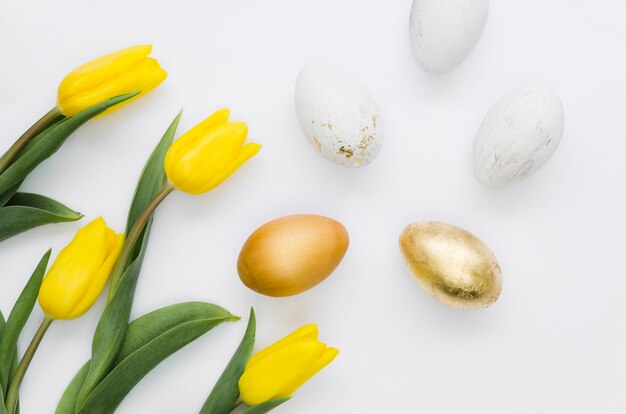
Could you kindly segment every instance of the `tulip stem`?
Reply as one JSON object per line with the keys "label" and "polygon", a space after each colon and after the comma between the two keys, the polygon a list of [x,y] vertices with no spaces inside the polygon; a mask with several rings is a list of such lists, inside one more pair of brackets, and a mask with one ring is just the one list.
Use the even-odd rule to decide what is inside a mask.
{"label": "tulip stem", "polygon": [[6,403],[7,413],[12,414],[14,413],[17,402],[19,388],[26,372],[42,339],[50,325],[54,320],[46,316],[35,334],[23,356],[16,370],[7,392],[5,403]]}
{"label": "tulip stem", "polygon": [[150,218],[156,209],[160,204],[175,188],[168,183],[164,187],[154,198],[137,219],[133,226],[126,237],[119,257],[111,274],[111,283],[109,291],[108,301],[110,302],[114,294],[121,277],[127,265],[132,252],[133,252],[141,234]]}
{"label": "tulip stem", "polygon": [[0,173],[4,172],[8,168],[31,139],[41,132],[52,122],[58,117],[62,115],[62,114],[57,106],[52,109],[42,117],[17,139],[12,145],[0,158]]}
{"label": "tulip stem", "polygon": [[239,398],[238,398],[233,405],[231,409],[230,413],[233,413],[240,407],[245,403]]}

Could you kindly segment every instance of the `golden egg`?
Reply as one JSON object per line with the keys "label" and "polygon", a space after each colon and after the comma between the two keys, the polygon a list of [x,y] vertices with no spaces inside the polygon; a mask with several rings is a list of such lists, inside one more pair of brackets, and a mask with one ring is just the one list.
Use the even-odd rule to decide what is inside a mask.
{"label": "golden egg", "polygon": [[498,299],[502,288],[501,271],[496,259],[489,247],[468,231],[446,223],[436,222],[422,222],[408,225],[402,233],[399,240],[400,247],[410,271],[423,289],[440,302],[449,306],[462,309],[479,309],[490,305]]}
{"label": "golden egg", "polygon": [[282,217],[265,224],[252,233],[244,244],[240,253],[237,266],[240,278],[247,287],[261,294],[278,297],[290,296],[301,293],[317,285],[329,276],[339,264],[346,253],[349,243],[348,233],[342,224],[332,219],[318,215],[302,214]]}

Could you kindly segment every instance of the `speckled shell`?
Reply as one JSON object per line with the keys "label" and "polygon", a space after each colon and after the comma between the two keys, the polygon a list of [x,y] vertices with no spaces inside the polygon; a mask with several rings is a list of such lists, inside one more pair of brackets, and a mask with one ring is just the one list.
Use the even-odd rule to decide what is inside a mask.
{"label": "speckled shell", "polygon": [[489,6],[488,0],[414,0],[411,11],[409,24],[411,45],[415,56],[424,69],[430,72],[441,73],[447,72],[455,67],[467,57],[475,47],[483,33],[487,21]]}
{"label": "speckled shell", "polygon": [[303,69],[296,80],[295,100],[297,115],[304,134],[316,150],[327,159],[338,165],[349,167],[361,167],[373,161],[380,151],[383,140],[383,129],[380,111],[374,100],[364,88],[342,72],[327,66],[313,65]]}
{"label": "speckled shell", "polygon": [[541,88],[530,88],[510,92],[495,104],[483,120],[475,139],[473,161],[475,178],[488,187],[503,187],[520,181],[532,174],[544,165],[558,146],[564,130],[564,111],[560,99],[553,93]]}

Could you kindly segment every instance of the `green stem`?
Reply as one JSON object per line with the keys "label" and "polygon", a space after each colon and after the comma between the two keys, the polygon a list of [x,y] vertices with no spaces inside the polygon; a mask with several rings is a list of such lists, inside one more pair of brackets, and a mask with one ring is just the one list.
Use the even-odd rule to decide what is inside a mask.
{"label": "green stem", "polygon": [[34,124],[21,136],[16,140],[13,144],[0,158],[0,173],[4,172],[12,163],[18,155],[31,139],[41,132],[55,119],[62,114],[57,106],[56,106],[47,113]]}
{"label": "green stem", "polygon": [[234,413],[240,407],[245,403],[239,398],[238,398],[233,405],[231,409],[230,413]]}
{"label": "green stem", "polygon": [[17,402],[19,388],[26,372],[43,337],[51,324],[54,320],[46,316],[34,336],[23,356],[15,372],[12,380],[8,389],[5,402],[6,402],[7,413],[12,414],[14,413]]}
{"label": "green stem", "polygon": [[130,231],[126,237],[119,257],[115,265],[111,274],[111,283],[109,291],[108,301],[110,302],[114,294],[120,279],[127,265],[129,259],[142,232],[153,213],[160,204],[174,189],[170,184],[167,184],[155,197],[137,219]]}

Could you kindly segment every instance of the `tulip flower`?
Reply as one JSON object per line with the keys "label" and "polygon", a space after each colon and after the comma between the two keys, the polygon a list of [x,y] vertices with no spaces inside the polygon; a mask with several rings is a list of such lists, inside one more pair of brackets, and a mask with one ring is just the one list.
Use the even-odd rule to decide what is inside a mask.
{"label": "tulip flower", "polygon": [[284,338],[254,355],[248,362],[243,374],[239,380],[239,387],[241,398],[245,403],[252,406],[261,404],[273,399],[289,397],[303,384],[310,378],[327,365],[337,356],[339,350],[318,341],[318,330],[316,325],[311,324],[303,326]]}
{"label": "tulip flower", "polygon": [[[85,110],[115,97],[136,93],[136,95],[113,106],[98,115],[98,117],[108,114],[145,95],[155,88],[167,77],[167,73],[163,70],[155,59],[148,57],[152,49],[152,45],[140,45],[127,48],[101,57],[84,64],[72,71],[63,79],[58,88],[57,99],[57,105],[42,117],[23,134],[12,145],[0,158],[0,173],[7,170],[30,141],[60,118],[65,117],[72,117]],[[72,130],[58,132],[69,135]],[[0,188],[0,192],[7,190]]]}
{"label": "tulip flower", "polygon": [[222,109],[217,111],[173,142],[168,149],[163,160],[163,166],[168,182],[146,207],[128,233],[120,258],[112,273],[109,295],[110,301],[116,289],[120,278],[137,241],[147,222],[161,202],[175,189],[192,194],[206,193],[219,185],[260,150],[261,145],[256,143],[245,143],[248,131],[247,125],[242,122],[228,122],[230,109]]}
{"label": "tulip flower", "polygon": [[83,315],[93,304],[97,299],[104,287],[121,250],[123,242],[123,234],[117,234],[107,226],[104,220],[100,217],[78,231],[74,238],[60,253],[44,279],[39,294],[39,302],[45,314],[52,319],[73,319]]}
{"label": "tulip flower", "polygon": [[167,153],[164,162],[165,172],[170,183],[177,189],[192,194],[200,194],[208,192],[218,186],[244,163],[260,150],[261,145],[254,143],[248,143],[244,145],[248,130],[247,125],[242,122],[228,122],[229,109],[223,109],[216,112],[183,135],[172,144]]}
{"label": "tulip flower", "polygon": [[136,99],[148,93],[155,88],[166,78],[167,74],[155,59],[148,57],[152,50],[152,45],[140,45],[127,48],[101,57],[80,66],[66,76],[60,84],[58,89],[57,106],[62,114],[66,116],[72,116],[98,103],[113,97],[138,91],[142,91],[138,95],[104,112],[101,116],[118,109]]}
{"label": "tulip flower", "polygon": [[120,254],[123,242],[123,234],[117,234],[107,226],[101,217],[94,220],[78,231],[74,238],[59,254],[40,285],[38,298],[40,305],[45,313],[45,317],[20,361],[14,374],[7,392],[6,401],[7,413],[13,413],[17,404],[17,398],[19,387],[39,345],[52,322],[57,319],[73,319],[83,315],[94,303],[103,289],[109,277],[111,271]]}

